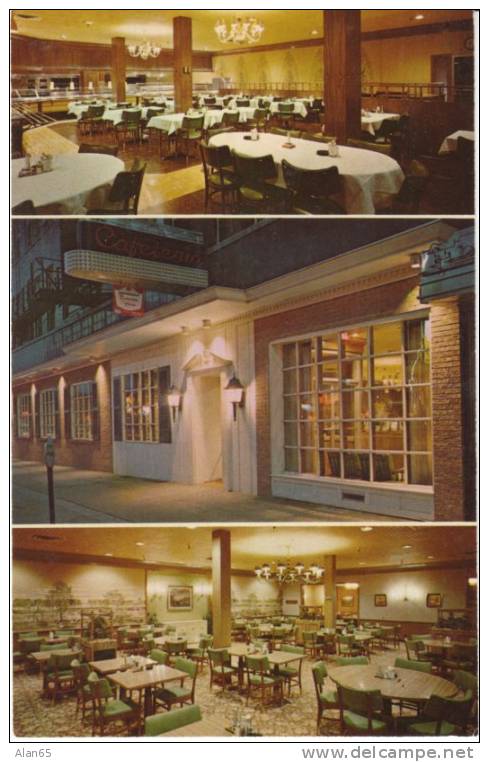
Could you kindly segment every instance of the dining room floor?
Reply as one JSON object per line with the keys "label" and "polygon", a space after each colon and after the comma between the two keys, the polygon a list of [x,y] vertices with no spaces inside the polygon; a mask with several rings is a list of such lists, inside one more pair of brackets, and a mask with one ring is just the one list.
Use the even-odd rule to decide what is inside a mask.
{"label": "dining room floor", "polygon": [[[191,157],[188,162],[182,157],[174,157],[162,160],[158,155],[158,148],[146,140],[142,143],[128,144],[119,150],[118,157],[125,163],[126,169],[130,168],[135,158],[140,158],[147,164],[140,197],[138,214],[143,215],[163,214],[178,215],[221,214],[243,214],[239,207],[224,207],[212,201],[206,210],[204,202],[204,179],[200,156]],[[53,154],[77,152],[80,142],[93,143],[114,144],[114,136],[101,134],[79,136],[77,129],[77,123],[73,120],[66,120],[35,129],[26,132],[24,139],[26,151],[32,154],[48,153]],[[421,200],[419,214],[456,214],[459,210],[459,200],[456,188],[445,182],[440,182],[433,178]]]}
{"label": "dining room floor", "polygon": [[[211,690],[209,684],[209,670],[207,664],[197,677],[195,702],[200,706],[203,718],[212,716],[222,727],[222,736],[229,736],[225,729],[230,726],[237,709],[241,708],[251,715],[253,730],[263,736],[316,736],[316,715],[317,705],[311,667],[316,660],[308,657],[304,660],[302,671],[302,694],[294,687],[289,701],[281,706],[261,707],[255,699],[251,699],[247,705],[245,696],[234,690],[224,692],[216,685]],[[13,674],[13,723],[15,736],[48,737],[91,736],[91,724],[89,720],[82,724],[81,716],[76,714],[76,699],[72,696],[67,696],[53,703],[51,699],[45,699],[40,696],[41,679],[39,673],[20,671]],[[370,659],[373,664],[392,665],[396,656],[404,656],[404,646],[373,654]],[[341,736],[337,711],[333,711],[321,723],[321,736]],[[325,689],[334,689],[334,684],[328,678]],[[332,667],[334,657],[328,657],[328,662]],[[408,710],[404,709],[403,714],[409,714]]]}

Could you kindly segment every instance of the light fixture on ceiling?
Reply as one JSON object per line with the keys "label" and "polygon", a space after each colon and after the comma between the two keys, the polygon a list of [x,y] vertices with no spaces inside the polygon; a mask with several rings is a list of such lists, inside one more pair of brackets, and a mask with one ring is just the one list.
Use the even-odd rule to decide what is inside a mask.
{"label": "light fixture on ceiling", "polygon": [[158,58],[162,48],[148,41],[135,45],[134,44],[126,46],[130,56],[136,58],[140,58],[143,60],[147,60],[150,58]]}
{"label": "light fixture on ceiling", "polygon": [[350,582],[348,583],[344,583],[344,588],[348,590],[357,590],[359,587],[359,583],[355,582]]}
{"label": "light fixture on ceiling", "polygon": [[403,551],[404,550],[408,550],[412,549],[413,546],[408,544],[406,544],[402,546]]}
{"label": "light fixture on ceiling", "polygon": [[136,546],[141,547],[142,547],[146,544],[143,542],[135,542]]}
{"label": "light fixture on ceiling", "polygon": [[324,568],[316,563],[311,564],[308,569],[301,561],[295,563],[280,561],[275,561],[255,567],[254,572],[258,579],[273,581],[283,584],[298,582],[306,584],[317,584],[323,581]]}
{"label": "light fixture on ceiling", "polygon": [[369,526],[362,526],[361,529],[362,532],[367,533],[373,531],[373,527]]}
{"label": "light fixture on ceiling", "polygon": [[416,20],[423,20],[425,18],[424,14],[416,14],[414,18]]}
{"label": "light fixture on ceiling", "polygon": [[223,19],[218,20],[214,28],[217,36],[221,43],[235,43],[239,44],[250,43],[255,43],[259,41],[265,29],[263,24],[253,17],[237,18],[229,25],[229,30],[227,24]]}

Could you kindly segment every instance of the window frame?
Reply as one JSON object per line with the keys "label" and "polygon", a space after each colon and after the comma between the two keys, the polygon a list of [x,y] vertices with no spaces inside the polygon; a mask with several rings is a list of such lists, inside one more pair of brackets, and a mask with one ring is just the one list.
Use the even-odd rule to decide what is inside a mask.
{"label": "window frame", "polygon": [[[55,386],[49,388],[40,390],[38,399],[39,407],[39,438],[44,440],[51,436],[52,440],[57,438],[57,426],[58,404],[58,398],[57,400],[58,390]],[[52,433],[46,433],[44,416],[47,411],[43,410],[44,405],[44,401],[48,395],[52,395],[52,410],[48,412],[52,418],[52,423],[53,429]]]}
{"label": "window frame", "polygon": [[[160,398],[159,367],[151,367],[120,374],[121,441],[127,444],[161,444],[160,437]],[[136,395],[136,406],[132,413],[128,413],[126,402],[126,394]],[[144,421],[143,406],[149,407],[148,421]],[[128,431],[132,431],[133,437],[128,437]],[[137,430],[139,437],[134,436]],[[148,394],[145,402],[145,392]],[[126,380],[129,380],[129,387]]]}
{"label": "window frame", "polygon": [[[348,326],[323,328],[308,334],[278,339],[270,343],[271,388],[277,388],[278,378],[275,373],[280,374],[280,407],[271,401],[271,410],[281,418],[270,425],[276,441],[281,441],[281,458],[271,458],[275,465],[272,471],[278,476],[316,479],[322,481],[373,487],[420,489],[433,489],[432,343],[428,346],[429,370],[426,379],[418,380],[408,379],[408,357],[424,351],[422,347],[410,349],[406,327],[411,322],[426,321],[430,334],[430,312],[425,310],[413,314],[403,314],[372,321],[359,321]],[[344,407],[348,390],[343,373],[344,358],[341,340],[343,332],[366,331],[367,343],[361,358],[366,365],[366,381],[356,389],[358,401],[364,394],[367,401],[367,415],[363,418],[348,417]],[[375,417],[374,394],[383,388],[380,383],[374,383],[374,360],[400,355],[400,380],[391,386],[400,392],[400,410],[393,415]],[[399,322],[401,338],[400,348],[388,351],[374,348],[374,329],[379,326],[387,326]],[[321,365],[327,361],[321,351],[321,339],[335,336],[334,362],[338,377],[329,384],[320,383]],[[374,446],[375,429],[395,422],[399,425],[401,441],[399,448]],[[414,423],[427,424],[430,449],[414,449],[409,440],[409,427]],[[414,389],[426,389],[426,410],[424,415],[409,415],[408,393]],[[363,457],[362,471],[368,458],[368,480],[357,474],[348,476],[344,473],[347,453]],[[418,475],[418,482],[410,480],[415,456],[430,459],[431,482],[423,481],[423,474]],[[365,424],[365,434],[368,440],[363,447],[347,444],[345,431],[358,423]],[[374,456],[386,456],[391,469],[393,457],[403,465],[399,468],[392,467],[391,475],[398,472],[399,478],[374,480],[381,470],[382,457],[376,460]],[[339,460],[339,473],[326,473],[321,461],[329,453],[336,453]],[[337,442],[326,444],[320,441],[323,424],[337,430]],[[328,416],[322,414],[320,408],[320,394],[330,394],[334,402],[329,403],[330,408],[337,408]],[[311,342],[312,355],[304,359],[301,355],[301,344]],[[304,404],[313,406],[309,421],[306,413],[301,417],[301,395]],[[295,359],[284,365],[284,348],[287,344]],[[311,377],[306,391],[307,382],[301,386],[301,378]],[[291,415],[286,416],[286,401],[288,397]],[[288,370],[290,375],[286,386],[285,374]],[[357,473],[360,460],[357,456]]]}
{"label": "window frame", "polygon": [[[94,410],[92,396],[93,380],[90,379],[70,384],[69,388],[70,410],[70,439],[74,441],[83,442],[93,442],[95,438],[93,428],[93,416]],[[76,430],[78,424],[76,420],[77,415],[80,415],[83,411],[79,409],[75,409],[75,391],[82,386],[87,386],[90,392],[84,396],[88,398],[89,402],[86,412],[89,423],[89,436],[76,436]],[[83,429],[83,425],[77,428]]]}
{"label": "window frame", "polygon": [[[32,397],[30,392],[18,393],[16,399],[16,414],[17,418],[16,433],[18,439],[32,439]],[[21,409],[23,400],[27,400],[27,405],[26,409],[27,413],[27,430],[22,431],[23,418]]]}

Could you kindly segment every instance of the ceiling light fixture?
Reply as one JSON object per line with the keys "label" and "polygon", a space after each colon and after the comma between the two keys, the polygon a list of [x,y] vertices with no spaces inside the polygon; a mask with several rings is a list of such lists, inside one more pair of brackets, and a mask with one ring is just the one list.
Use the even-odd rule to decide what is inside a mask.
{"label": "ceiling light fixture", "polygon": [[221,43],[235,43],[239,44],[250,43],[255,43],[259,41],[265,29],[263,24],[253,17],[238,18],[230,24],[229,29],[227,23],[223,20],[219,19],[214,28],[217,36]]}
{"label": "ceiling light fixture", "polygon": [[161,51],[161,47],[147,41],[143,42],[143,43],[135,45],[128,45],[127,48],[130,56],[136,58],[140,58],[143,60],[147,60],[150,58],[157,58]]}
{"label": "ceiling light fixture", "polygon": [[373,531],[373,527],[369,526],[363,526],[362,528],[361,526],[361,531],[366,533],[369,532]]}
{"label": "ceiling light fixture", "polygon": [[417,20],[423,20],[425,18],[423,14],[418,14],[416,15],[415,15],[414,19]]}
{"label": "ceiling light fixture", "polygon": [[325,569],[318,564],[314,563],[308,568],[300,561],[295,563],[279,561],[274,561],[270,563],[265,563],[260,566],[255,567],[254,571],[257,578],[277,582],[280,584],[287,584],[297,582],[308,584],[317,584],[322,582]]}

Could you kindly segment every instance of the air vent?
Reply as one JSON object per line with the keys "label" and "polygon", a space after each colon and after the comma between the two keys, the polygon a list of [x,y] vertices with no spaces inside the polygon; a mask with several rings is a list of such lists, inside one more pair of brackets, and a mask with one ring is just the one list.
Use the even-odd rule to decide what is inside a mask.
{"label": "air vent", "polygon": [[43,542],[57,542],[62,540],[63,538],[62,537],[58,535],[39,534],[35,534],[31,536],[33,540]]}
{"label": "air vent", "polygon": [[355,501],[355,502],[364,503],[365,501],[365,496],[364,494],[356,493],[342,492],[341,495],[342,500]]}

